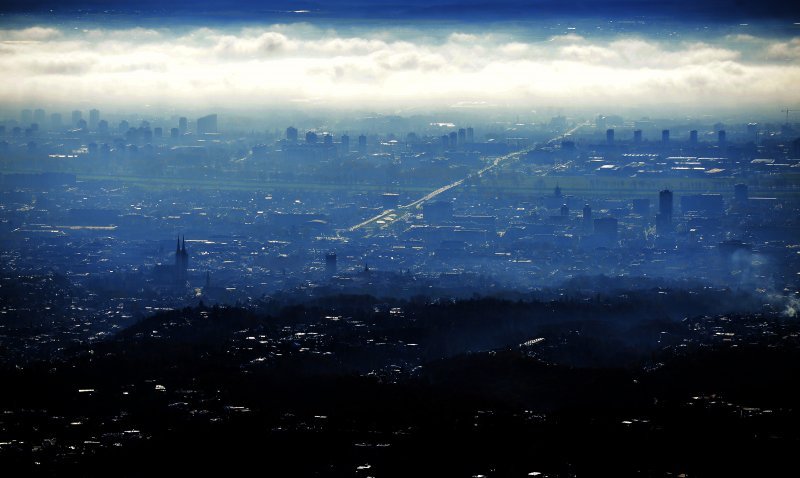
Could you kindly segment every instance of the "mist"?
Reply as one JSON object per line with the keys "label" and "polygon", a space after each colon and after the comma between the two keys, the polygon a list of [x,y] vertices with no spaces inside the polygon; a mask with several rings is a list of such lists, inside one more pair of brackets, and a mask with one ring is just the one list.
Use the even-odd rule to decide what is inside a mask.
{"label": "mist", "polygon": [[0,469],[10,476],[246,476],[252,468],[270,476],[541,476],[779,476],[797,465],[800,341],[800,14],[790,2],[657,0],[407,0],[129,2],[12,0],[0,6],[0,379]]}

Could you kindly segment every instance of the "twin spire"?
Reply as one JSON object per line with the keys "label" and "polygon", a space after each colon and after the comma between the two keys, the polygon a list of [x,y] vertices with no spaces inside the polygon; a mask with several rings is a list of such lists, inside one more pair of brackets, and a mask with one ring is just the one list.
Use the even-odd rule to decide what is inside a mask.
{"label": "twin spire", "polygon": [[187,274],[189,258],[185,243],[185,235],[182,239],[179,235],[177,243],[175,257],[175,267],[177,279],[179,284],[185,284],[187,278]]}
{"label": "twin spire", "polygon": [[182,241],[180,236],[178,236],[177,243],[176,252],[184,252],[186,251],[185,244],[185,234]]}

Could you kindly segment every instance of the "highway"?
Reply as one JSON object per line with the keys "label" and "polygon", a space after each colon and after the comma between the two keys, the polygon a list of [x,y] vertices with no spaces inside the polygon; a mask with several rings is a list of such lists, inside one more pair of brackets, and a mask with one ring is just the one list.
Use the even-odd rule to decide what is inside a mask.
{"label": "highway", "polygon": [[[510,153],[506,155],[495,158],[492,162],[476,172],[470,173],[465,177],[450,183],[439,188],[408,204],[400,206],[396,208],[385,210],[379,214],[360,223],[348,229],[348,232],[353,232],[373,224],[383,224],[387,222],[394,222],[405,217],[415,210],[420,209],[423,204],[452,189],[461,185],[467,180],[473,177],[480,177],[502,166],[518,159],[536,147],[535,146]],[[580,128],[590,123],[581,123],[568,131],[552,138],[545,143],[550,146],[555,142],[560,141],[576,132]]]}

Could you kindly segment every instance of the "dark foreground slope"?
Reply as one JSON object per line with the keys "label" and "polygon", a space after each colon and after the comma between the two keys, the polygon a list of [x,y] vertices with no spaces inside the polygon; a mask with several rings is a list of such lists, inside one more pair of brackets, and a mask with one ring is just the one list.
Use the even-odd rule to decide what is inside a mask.
{"label": "dark foreground slope", "polygon": [[664,309],[656,317],[647,312],[653,305],[626,298],[516,303],[486,298],[460,302],[397,301],[367,297],[335,297],[295,306],[266,305],[258,310],[196,307],[153,315],[108,341],[66,352],[67,358],[3,369],[0,402],[0,466],[20,476],[236,476],[252,470],[262,476],[527,476],[534,472],[552,476],[738,476],[768,476],[788,465],[799,441],[796,380],[799,365],[798,324],[772,313],[714,314],[679,320]]}

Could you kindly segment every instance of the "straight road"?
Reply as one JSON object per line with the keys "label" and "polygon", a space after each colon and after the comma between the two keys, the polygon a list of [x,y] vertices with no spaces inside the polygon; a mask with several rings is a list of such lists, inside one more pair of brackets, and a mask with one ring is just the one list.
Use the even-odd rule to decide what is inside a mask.
{"label": "straight road", "polygon": [[[495,158],[492,162],[476,172],[470,174],[463,178],[443,186],[406,205],[403,205],[396,208],[385,210],[379,214],[360,223],[348,229],[349,232],[353,232],[373,224],[378,223],[382,224],[388,221],[393,222],[408,215],[413,211],[421,208],[423,204],[452,189],[462,185],[465,181],[474,177],[480,177],[485,174],[499,168],[504,165],[517,160],[523,155],[527,153],[536,146]],[[548,146],[569,136],[588,123],[583,123],[578,125],[566,132],[550,139],[546,143]]]}

